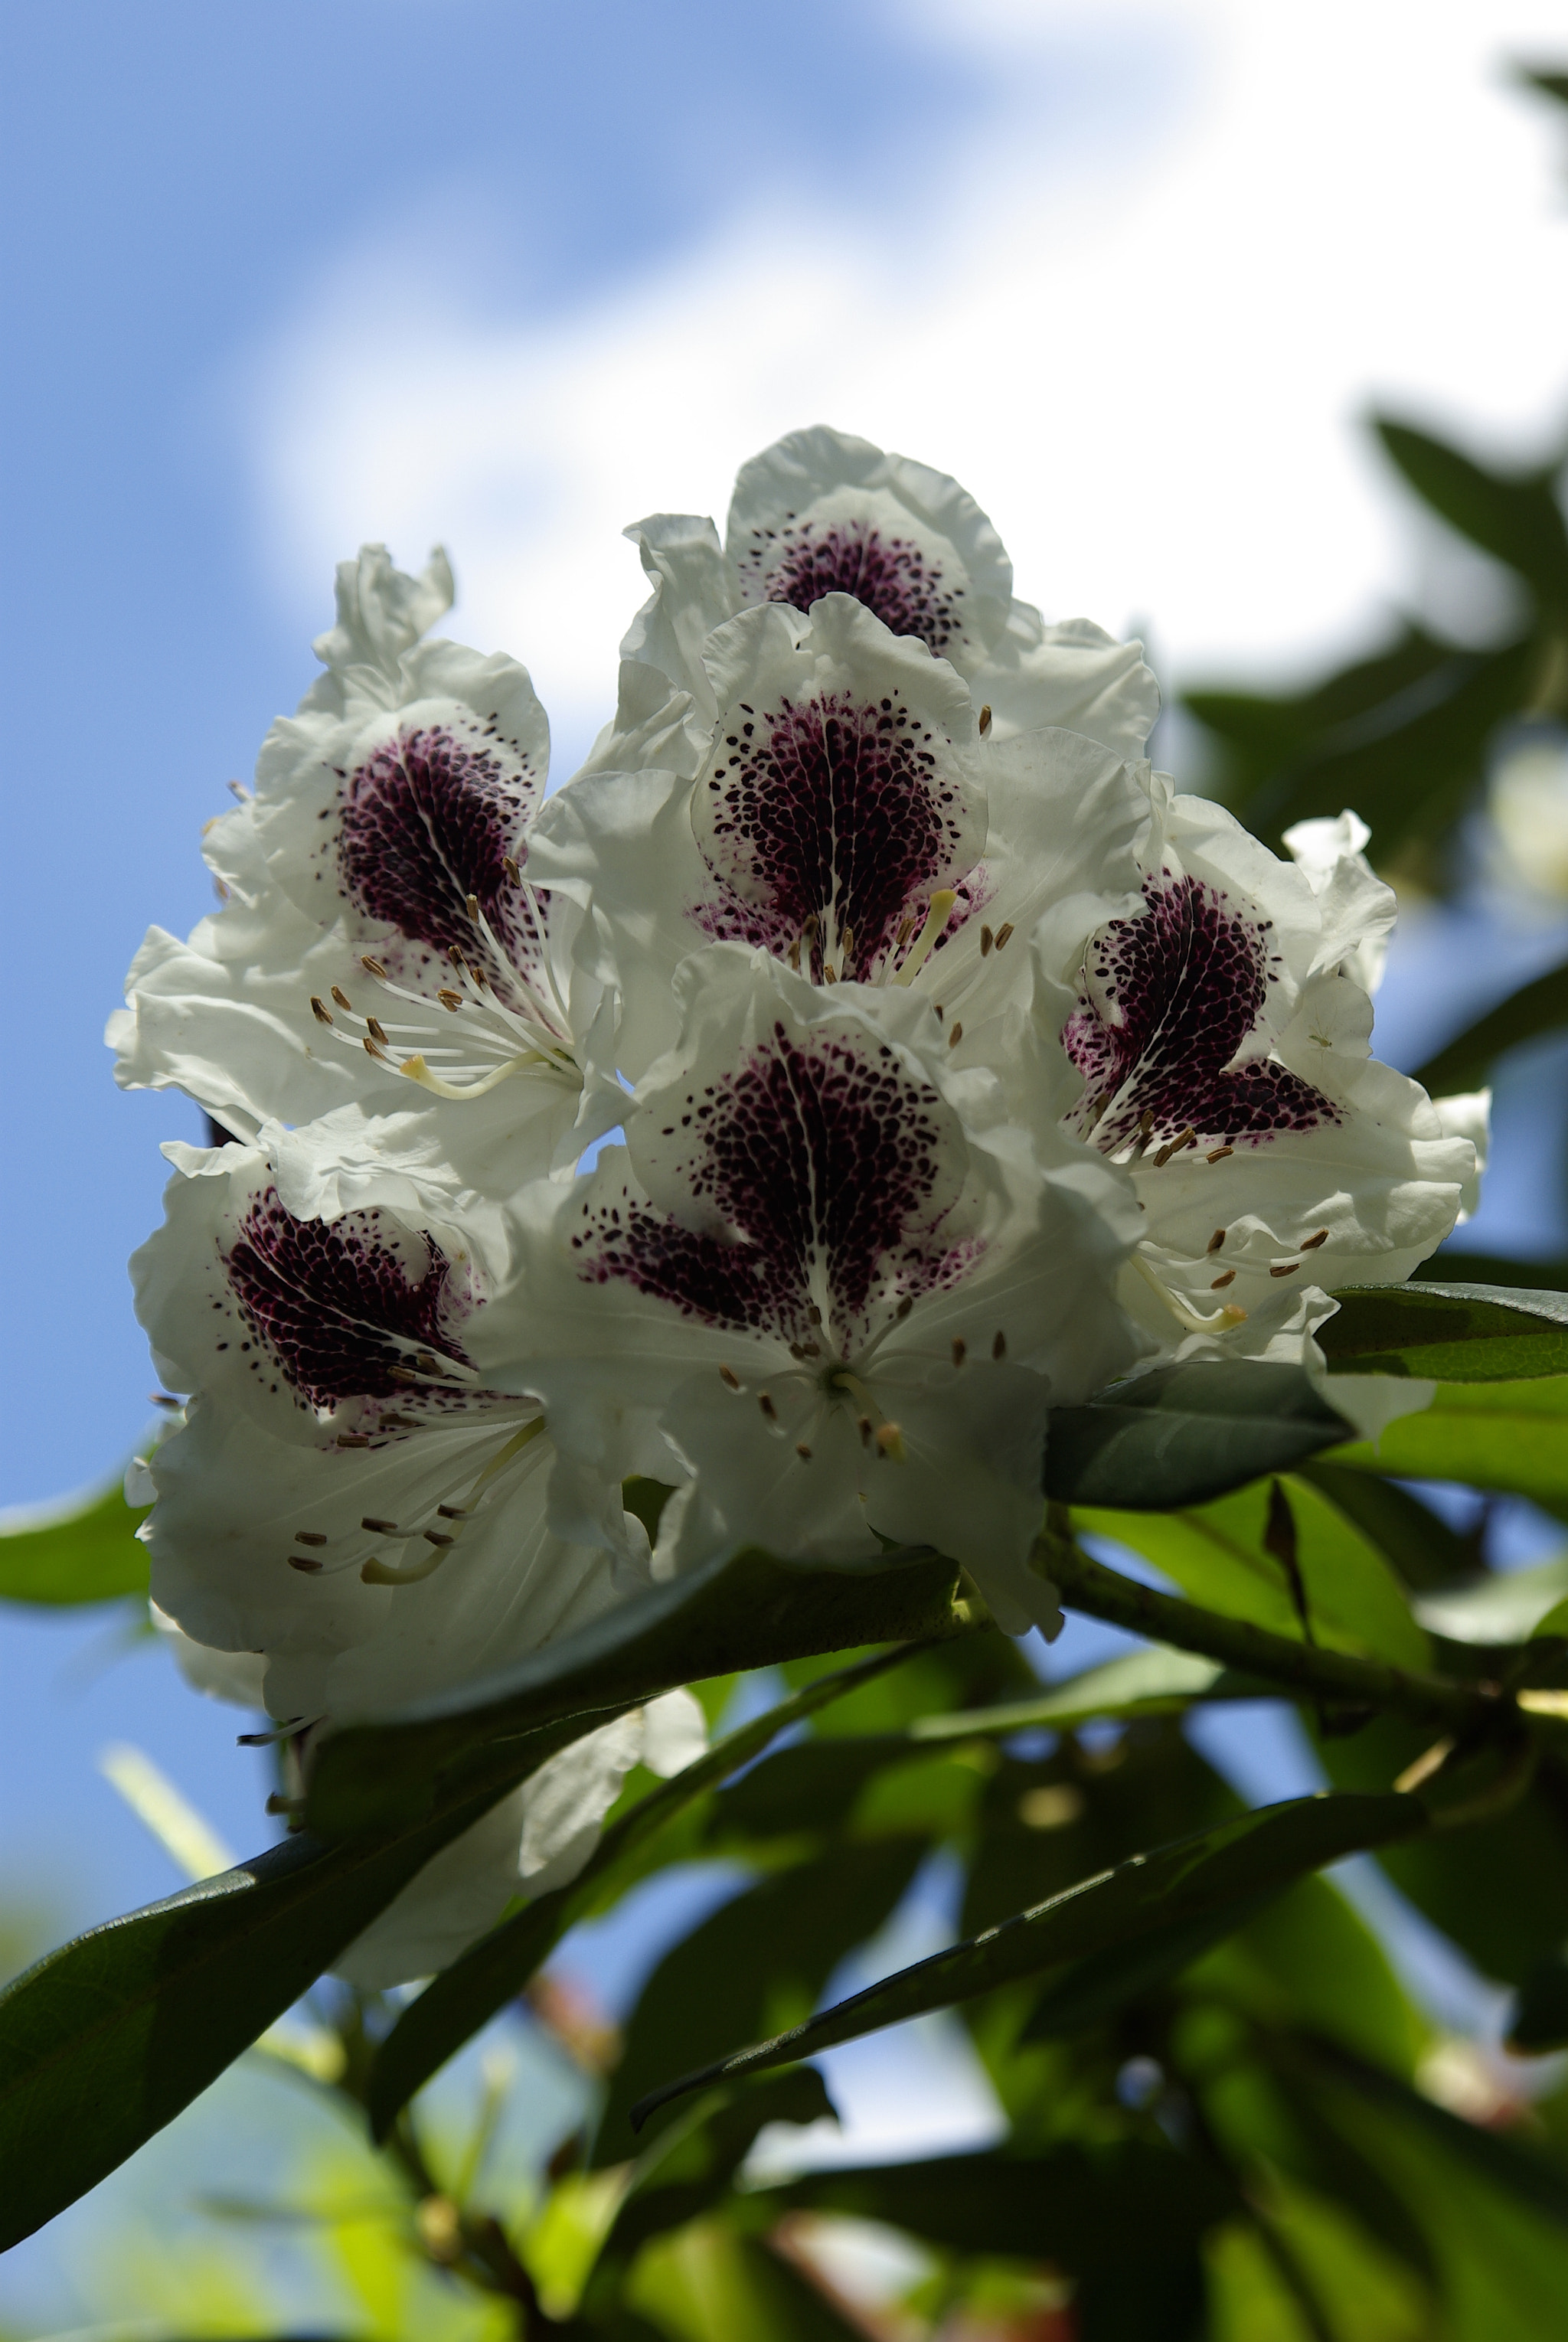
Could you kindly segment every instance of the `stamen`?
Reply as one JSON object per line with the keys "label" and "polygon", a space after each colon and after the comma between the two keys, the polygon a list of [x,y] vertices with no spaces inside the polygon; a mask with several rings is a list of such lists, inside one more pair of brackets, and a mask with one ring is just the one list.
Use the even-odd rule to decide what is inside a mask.
{"label": "stamen", "polygon": [[285,1557],[291,1567],[304,1574],[321,1574],[325,1566],[320,1559],[303,1554],[289,1553]]}
{"label": "stamen", "polygon": [[874,1427],[869,1416],[863,1416],[857,1419],[857,1427],[862,1442],[863,1447],[869,1447],[873,1439]]}
{"label": "stamen", "polygon": [[508,854],[503,856],[503,870],[509,883],[514,886],[521,883],[521,873],[519,865],[512,856]]}
{"label": "stamen", "polygon": [[461,1009],[464,1005],[462,996],[447,987],[440,987],[436,996],[442,1006],[449,1011],[454,1013]]}
{"label": "stamen", "polygon": [[795,1453],[802,1461],[808,1461],[812,1459],[812,1450],[805,1443],[795,1443]]}
{"label": "stamen", "polygon": [[328,1537],[325,1533],[306,1531],[296,1531],[295,1535],[295,1543],[310,1547],[318,1547],[325,1546],[329,1541]]}
{"label": "stamen", "polygon": [[801,962],[801,941],[797,939],[790,945],[787,956],[789,966],[793,972],[799,973]]}
{"label": "stamen", "polygon": [[1005,1356],[1006,1344],[1004,1331],[999,1329],[994,1336],[992,1346],[992,1356],[994,1361],[1000,1361]]}
{"label": "stamen", "polygon": [[324,1026],[332,1027],[334,1021],[331,1015],[319,996],[312,996],[311,1000],[312,1012],[317,1022]]}
{"label": "stamen", "polygon": [[1233,1268],[1226,1271],[1212,1282],[1211,1290],[1222,1290],[1234,1281],[1237,1274],[1236,1269]]}
{"label": "stamen", "polygon": [[739,1378],[728,1365],[719,1366],[720,1378],[730,1390],[738,1391],[741,1386]]}
{"label": "stamen", "polygon": [[824,962],[824,983],[830,985],[834,984],[838,980],[836,972],[831,962]]}
{"label": "stamen", "polygon": [[387,1040],[387,1035],[383,1026],[376,1017],[367,1016],[365,1020],[367,1031],[372,1039],[385,1046]]}
{"label": "stamen", "polygon": [[437,1516],[445,1519],[462,1521],[469,1516],[468,1508],[443,1503],[437,1506]]}
{"label": "stamen", "polygon": [[996,934],[994,946],[997,951],[1004,949],[1014,932],[1014,924],[1009,921],[1004,923]]}
{"label": "stamen", "polygon": [[387,981],[387,972],[385,966],[378,959],[367,955],[361,955],[361,965],[373,977],[379,981]]}
{"label": "stamen", "polygon": [[367,1531],[383,1536],[397,1536],[401,1534],[395,1522],[375,1516],[362,1516],[361,1526]]}
{"label": "stamen", "polygon": [[176,1396],[160,1391],[149,1394],[149,1402],[165,1410],[176,1411],[183,1407],[185,1402]]}
{"label": "stamen", "polygon": [[1214,1231],[1208,1242],[1206,1248],[1207,1253],[1212,1255],[1223,1248],[1226,1236],[1226,1230],[1222,1227]]}
{"label": "stamen", "polygon": [[952,1342],[952,1362],[954,1368],[961,1367],[964,1362],[967,1355],[967,1346],[964,1337],[954,1336]]}
{"label": "stamen", "polygon": [[466,907],[468,916],[472,923],[478,926],[481,921],[481,912],[478,898],[474,894],[469,894],[466,898]]}
{"label": "stamen", "polygon": [[352,1003],[341,988],[335,983],[331,988],[332,996],[340,1007],[352,1013]]}
{"label": "stamen", "polygon": [[335,1436],[335,1445],[341,1448],[367,1448],[372,1445],[369,1436],[365,1435],[339,1432]]}
{"label": "stamen", "polygon": [[894,1313],[895,1321],[901,1322],[908,1317],[914,1306],[914,1296],[906,1295],[901,1300]]}
{"label": "stamen", "polygon": [[984,704],[979,712],[977,729],[981,738],[986,738],[992,727],[993,718],[993,711],[990,704]]}
{"label": "stamen", "polygon": [[374,1060],[390,1065],[392,1061],[386,1057],[385,1054],[369,1036],[364,1037],[363,1046],[366,1053]]}
{"label": "stamen", "polygon": [[1226,1144],[1208,1153],[1205,1159],[1212,1166],[1234,1154],[1235,1150],[1233,1146]]}
{"label": "stamen", "polygon": [[955,889],[942,888],[933,892],[924,923],[905,961],[894,980],[905,987],[912,983],[944,930],[957,898]]}
{"label": "stamen", "polygon": [[1271,1266],[1269,1273],[1272,1278],[1283,1278],[1295,1273],[1301,1265],[1299,1260],[1283,1264],[1277,1264]]}
{"label": "stamen", "polygon": [[424,1540],[434,1546],[444,1549],[450,1547],[456,1542],[455,1536],[450,1533],[431,1529],[422,1532]]}
{"label": "stamen", "polygon": [[982,957],[986,957],[993,948],[994,942],[994,933],[989,925],[982,925],[980,938],[980,946]]}
{"label": "stamen", "polygon": [[956,1021],[948,1034],[948,1046],[951,1049],[959,1043],[963,1036],[963,1026],[961,1021]]}
{"label": "stamen", "polygon": [[905,1461],[905,1453],[901,1428],[897,1424],[888,1421],[877,1426],[874,1435],[878,1455],[894,1462]]}
{"label": "stamen", "polygon": [[1176,1154],[1187,1146],[1196,1143],[1196,1134],[1189,1125],[1176,1138],[1169,1142],[1159,1150],[1154,1158],[1154,1168],[1162,1168]]}
{"label": "stamen", "polygon": [[777,1422],[777,1411],[771,1395],[766,1392],[762,1392],[757,1395],[757,1402],[761,1412],[769,1422]]}
{"label": "stamen", "polygon": [[1329,1230],[1323,1227],[1303,1241],[1300,1248],[1303,1253],[1320,1248],[1328,1239]]}

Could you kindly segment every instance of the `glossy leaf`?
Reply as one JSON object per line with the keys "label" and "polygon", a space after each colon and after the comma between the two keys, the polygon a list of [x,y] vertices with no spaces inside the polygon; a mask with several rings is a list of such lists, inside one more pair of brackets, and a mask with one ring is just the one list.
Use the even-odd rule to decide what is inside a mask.
{"label": "glossy leaf", "polygon": [[1476,1090],[1487,1084],[1496,1061],[1514,1046],[1568,1026],[1568,962],[1532,980],[1478,1017],[1415,1070],[1414,1077],[1433,1095]]}
{"label": "glossy leaf", "polygon": [[[1280,1550],[1280,1504],[1267,1483],[1259,1483],[1199,1508],[1161,1515],[1085,1510],[1073,1516],[1079,1532],[1110,1539],[1142,1555],[1197,1604],[1298,1640],[1303,1637],[1295,1585]],[[1312,1639],[1321,1644],[1422,1669],[1431,1663],[1427,1642],[1383,1556],[1333,1505],[1304,1480],[1291,1478],[1280,1484]]]}
{"label": "glossy leaf", "polygon": [[1424,1825],[1425,1814],[1416,1800],[1393,1795],[1350,1797],[1322,1793],[1246,1814],[1203,1834],[1133,1858],[966,1942],[907,1968],[808,2021],[651,2092],[634,2110],[639,2121],[670,2098],[711,2081],[769,2068],[984,1992],[1058,1963],[1111,1950],[1157,1926],[1166,1926],[1273,1891],[1345,1855],[1403,1837]]}
{"label": "glossy leaf", "polygon": [[1417,1597],[1416,1614],[1431,1631],[1462,1643],[1495,1646],[1520,1644],[1529,1639],[1568,1596],[1568,1554],[1529,1569],[1499,1573],[1473,1586]]}
{"label": "glossy leaf", "polygon": [[1359,1442],[1333,1452],[1330,1461],[1397,1478],[1451,1481],[1525,1496],[1553,1509],[1568,1506],[1568,1376],[1553,1376],[1519,1382],[1440,1386],[1430,1407],[1388,1424],[1376,1444]]}
{"label": "glossy leaf", "polygon": [[1568,1259],[1528,1260],[1472,1251],[1458,1242],[1443,1246],[1413,1273],[1414,1281],[1440,1283],[1470,1280],[1491,1286],[1517,1287],[1562,1293],[1568,1290]]}
{"label": "glossy leaf", "polygon": [[1419,430],[1390,419],[1379,418],[1374,425],[1388,455],[1423,501],[1471,542],[1524,577],[1543,602],[1556,607],[1568,606],[1568,536],[1561,510],[1548,483],[1537,475],[1500,473],[1483,466],[1462,451]]}
{"label": "glossy leaf", "polygon": [[1513,1380],[1568,1373],[1568,1294],[1429,1282],[1419,1285],[1353,1288],[1335,1293],[1340,1309],[1318,1332],[1332,1374],[1374,1374],[1467,1383]]}
{"label": "glossy leaf", "polygon": [[8,2177],[0,2208],[0,2250],[29,2234],[95,2184],[192,2100],[300,1996],[436,1851],[486,1810],[489,1797],[446,1811],[389,1841],[335,1847],[302,1834],[233,1869],[81,1937],[46,1957],[0,1993],[0,2157]]}
{"label": "glossy leaf", "polygon": [[1183,1713],[1192,1703],[1278,1696],[1278,1686],[1229,1669],[1197,1655],[1157,1645],[1066,1679],[1033,1697],[920,1718],[909,1727],[912,1740],[936,1742],[1042,1727],[1064,1732],[1099,1718],[1128,1719]]}
{"label": "glossy leaf", "polygon": [[66,1606],[145,1593],[148,1583],[148,1554],[135,1534],[147,1509],[130,1507],[118,1483],[105,1490],[44,1508],[34,1508],[0,1517],[0,1597],[48,1606]]}
{"label": "glossy leaf", "polygon": [[1044,1486],[1049,1497],[1078,1506],[1114,1506],[1124,1509],[1156,1510],[1198,1504],[1269,1472],[1283,1470],[1343,1437],[1343,1423],[1300,1368],[1268,1364],[1202,1362],[1159,1368],[1122,1384],[1084,1406],[1054,1411],[1047,1436]]}
{"label": "glossy leaf", "polygon": [[327,1837],[388,1827],[428,1811],[438,1795],[460,1796],[483,1784],[509,1740],[564,1717],[607,1716],[684,1683],[811,1654],[961,1631],[971,1621],[954,1603],[957,1567],[926,1553],[896,1553],[879,1561],[832,1569],[800,1567],[751,1549],[653,1588],[461,1696],[423,1702],[397,1720],[346,1729],[324,1745],[311,1786],[308,1819]]}
{"label": "glossy leaf", "polygon": [[896,1648],[816,1679],[805,1688],[716,1744],[704,1756],[645,1797],[605,1830],[587,1864],[570,1884],[537,1898],[478,1941],[405,2007],[375,2057],[366,2095],[374,2137],[384,2139],[401,2107],[465,2041],[523,1989],[567,1928],[601,1901],[605,1882],[684,1807],[757,1756],[780,1734],[901,1661],[906,1652]]}

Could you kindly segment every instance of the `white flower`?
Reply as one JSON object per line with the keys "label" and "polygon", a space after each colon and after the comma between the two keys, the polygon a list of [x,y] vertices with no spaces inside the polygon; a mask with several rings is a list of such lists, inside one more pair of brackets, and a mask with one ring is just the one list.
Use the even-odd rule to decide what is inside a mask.
{"label": "white flower", "polygon": [[439,555],[421,581],[399,574],[379,545],[338,569],[339,625],[315,646],[326,668],[294,716],[274,725],[258,760],[255,796],[210,826],[205,847],[225,902],[185,944],[155,927],[141,948],[108,1034],[123,1086],[178,1086],[247,1138],[270,1117],[297,1123],[354,1100],[380,1114],[414,1103],[410,1086],[468,1110],[452,1129],[475,1178],[504,1185],[519,1129],[526,1129],[543,1162],[568,1160],[619,1112],[614,1088],[593,1076],[597,1041],[613,1013],[571,954],[577,906],[544,896],[528,876],[528,829],[544,793],[548,727],[525,671],[512,659],[416,638],[450,601],[450,577]]}
{"label": "white flower", "polygon": [[818,982],[855,981],[918,991],[944,1018],[955,1065],[994,1062],[1008,1042],[1002,1026],[1025,1017],[1031,981],[1024,940],[1048,906],[1080,897],[1087,904],[1137,886],[1134,844],[1149,826],[1148,799],[1119,756],[1076,733],[1049,729],[1001,740],[981,722],[970,686],[919,637],[895,635],[861,602],[836,591],[816,601],[809,616],[774,603],[745,611],[704,637],[699,663],[714,713],[710,745],[686,772],[594,773],[574,781],[544,807],[534,836],[534,866],[556,893],[575,895],[594,914],[580,940],[596,984],[622,994],[621,1065],[635,1079],[676,1036],[670,979],[682,958],[708,938],[757,945]]}
{"label": "white flower", "polygon": [[1359,825],[1343,827],[1343,854],[1315,872],[1279,861],[1220,807],[1172,792],[1156,775],[1141,908],[1109,920],[1079,956],[1048,917],[1035,940],[1037,1025],[1046,1043],[1060,1041],[1079,1078],[1066,1126],[1131,1173],[1144,1210],[1143,1237],[1122,1296],[1147,1326],[1188,1355],[1222,1343],[1237,1355],[1314,1356],[1310,1328],[1330,1312],[1326,1297],[1299,1311],[1296,1290],[1404,1279],[1452,1229],[1476,1162],[1469,1138],[1449,1136],[1421,1086],[1370,1057],[1371,999],[1350,973],[1363,939],[1346,915],[1346,897],[1363,902],[1374,934],[1386,926],[1385,890],[1359,871]]}
{"label": "white flower", "polygon": [[1307,880],[1318,903],[1322,929],[1313,973],[1337,966],[1370,996],[1378,990],[1384,971],[1388,946],[1397,916],[1397,901],[1393,889],[1377,878],[1363,853],[1372,835],[1364,823],[1348,808],[1336,820],[1322,817],[1300,821],[1283,834],[1283,843]]}
{"label": "white flower", "polygon": [[1046,1405],[1080,1400],[1132,1361],[1140,1346],[1110,1292],[1138,1219],[1122,1178],[1075,1145],[1047,1139],[1044,1160],[1025,1129],[1006,1123],[1001,1086],[986,1072],[953,1073],[934,1013],[905,988],[817,987],[764,954],[718,944],[689,958],[676,976],[683,1039],[640,1086],[626,1137],[572,1194],[542,1195],[516,1239],[529,1309],[476,1326],[474,1356],[489,1381],[540,1392],[558,1445],[602,1473],[643,1469],[653,1422],[694,1478],[671,1503],[656,1566],[678,1567],[754,1539],[790,1556],[831,1563],[875,1554],[883,1538],[934,1545],[970,1568],[1002,1623],[1014,1632],[1057,1616],[1049,1589],[1025,1566],[1042,1516],[1041,1467]]}
{"label": "white flower", "polygon": [[1014,599],[1012,566],[993,525],[964,489],[942,474],[824,425],[788,435],[741,468],[722,549],[711,520],[660,514],[626,531],[638,545],[654,592],[624,641],[619,707],[584,769],[603,772],[661,765],[689,774],[714,712],[701,657],[706,635],[750,604],[780,603],[804,614],[829,593],[852,595],[897,635],[919,640],[972,683],[976,708],[987,706],[998,736],[1051,726],[1080,731],[1124,757],[1141,757],[1159,708],[1159,691],[1136,644],[1121,645],[1084,619],[1047,627],[1035,608]]}
{"label": "white flower", "polygon": [[[134,1259],[138,1307],[166,1383],[191,1395],[183,1426],[156,1450],[149,1466],[157,1501],[141,1533],[151,1547],[153,1597],[196,1642],[215,1649],[264,1655],[268,1710],[295,1728],[385,1713],[408,1699],[464,1686],[598,1614],[644,1576],[645,1535],[621,1506],[619,1490],[559,1464],[536,1401],[486,1388],[468,1351],[498,1264],[494,1218],[447,1216],[453,1197],[412,1154],[400,1168],[390,1126],[380,1128],[390,1159],[378,1182],[356,1154],[361,1126],[350,1117],[251,1147],[178,1149],[165,1226]],[[318,1216],[323,1196],[336,1192],[335,1138],[343,1136],[352,1205]],[[554,1513],[575,1523],[575,1538],[558,1536],[546,1520],[546,1485],[555,1471]]]}

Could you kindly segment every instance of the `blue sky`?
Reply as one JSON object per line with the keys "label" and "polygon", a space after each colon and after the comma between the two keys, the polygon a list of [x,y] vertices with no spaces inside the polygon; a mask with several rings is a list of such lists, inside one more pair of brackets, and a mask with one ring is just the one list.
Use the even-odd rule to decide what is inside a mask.
{"label": "blue sky", "polygon": [[[1175,676],[1283,670],[1349,645],[1404,592],[1437,613],[1492,608],[1496,578],[1406,521],[1364,452],[1356,419],[1373,391],[1505,445],[1543,444],[1561,425],[1568,372],[1560,286],[1568,228],[1552,126],[1500,89],[1499,59],[1568,47],[1562,7],[1437,0],[1416,51],[1387,14],[1328,0],[1313,38],[1250,0],[1150,0],[1077,11],[1049,0],[580,0],[571,8],[521,0],[56,0],[8,14],[0,95],[8,708],[0,807],[9,1038],[0,1183],[7,1246],[0,1505],[43,1499],[114,1470],[145,1428],[151,1381],[124,1265],[157,1217],[161,1138],[196,1136],[193,1108],[115,1090],[98,1035],[147,922],[185,929],[209,906],[198,832],[312,676],[308,637],[328,621],[331,562],[377,535],[412,564],[441,535],[460,576],[455,630],[533,664],[567,766],[602,710],[637,577],[615,529],[649,507],[720,508],[734,465],[780,429],[825,417],[957,470],[997,517],[1026,591],[1055,615],[1145,622]],[[8,1790],[0,1878],[29,1878],[52,1933],[167,1890],[169,1868],[92,1769],[104,1739],[139,1739],[242,1845],[258,1837],[258,1763],[232,1750],[233,1715],[176,1692],[155,1652],[96,1671],[104,1624],[8,1615],[0,1641]],[[1414,929],[1396,952],[1379,1028],[1396,1060],[1429,1046],[1433,1016],[1556,953],[1557,936]],[[1542,1249],[1561,1236],[1561,1199],[1505,1149],[1487,1232]]]}

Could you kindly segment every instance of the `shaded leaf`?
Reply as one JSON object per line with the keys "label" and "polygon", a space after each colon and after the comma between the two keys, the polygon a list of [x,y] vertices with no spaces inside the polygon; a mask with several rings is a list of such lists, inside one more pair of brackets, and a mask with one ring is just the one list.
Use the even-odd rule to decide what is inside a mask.
{"label": "shaded leaf", "polygon": [[1568,1373],[1568,1294],[1427,1282],[1418,1286],[1349,1288],[1333,1295],[1341,1306],[1317,1336],[1333,1374],[1376,1374],[1462,1383],[1513,1380]]}
{"label": "shaded leaf", "polygon": [[1062,2037],[1088,2028],[1119,2011],[1126,2003],[1173,1980],[1229,1935],[1244,1926],[1269,1897],[1265,1895],[1223,1906],[1168,1925],[1154,1927],[1131,1942],[1072,1965],[1048,1986],[1032,2012],[1019,2037],[1025,2042]]}
{"label": "shaded leaf", "polygon": [[1443,1283],[1452,1280],[1472,1280],[1489,1286],[1517,1287],[1558,1292],[1568,1291],[1568,1259],[1526,1260],[1473,1251],[1459,1243],[1446,1244],[1413,1272],[1414,1281]]}
{"label": "shaded leaf", "polygon": [[1423,502],[1463,535],[1525,578],[1540,599],[1554,608],[1568,605],[1568,532],[1548,479],[1534,474],[1503,474],[1486,467],[1458,449],[1422,431],[1387,418],[1377,418],[1374,426],[1386,452]]}
{"label": "shaded leaf", "polygon": [[837,2122],[837,2111],[820,2076],[811,2067],[796,2067],[698,2102],[692,2123],[674,2123],[634,2164],[630,2187],[603,2249],[602,2263],[629,2255],[648,2237],[694,2219],[718,2202],[765,2125],[779,2122],[803,2127],[823,2120]]}
{"label": "shaded leaf", "polygon": [[957,1566],[926,1553],[905,1553],[842,1568],[804,1568],[749,1549],[651,1589],[459,1696],[421,1702],[396,1720],[345,1729],[323,1745],[310,1787],[309,1822],[327,1836],[384,1828],[428,1810],[437,1795],[461,1795],[482,1785],[515,1736],[564,1717],[611,1715],[689,1681],[869,1643],[914,1640],[964,1629],[972,1621],[954,1597]]}
{"label": "shaded leaf", "polygon": [[118,1483],[105,1490],[44,1508],[31,1508],[0,1517],[0,1597],[50,1606],[75,1605],[146,1592],[149,1554],[135,1535],[148,1508],[131,1508]]}
{"label": "shaded leaf", "polygon": [[1530,1569],[1500,1573],[1474,1586],[1418,1597],[1416,1614],[1430,1630],[1451,1640],[1483,1646],[1507,1646],[1527,1641],[1568,1595],[1568,1554]]}
{"label": "shaded leaf", "polygon": [[1273,1890],[1349,1853],[1407,1836],[1427,1818],[1417,1800],[1394,1795],[1353,1797],[1326,1792],[1246,1814],[1207,1832],[1129,1860],[966,1942],[909,1967],[808,2021],[651,2092],[634,2109],[641,2120],[667,2100],[711,2080],[765,2069],[983,1992],[1057,1963],[1109,1950],[1148,1930]]}
{"label": "shaded leaf", "polygon": [[762,2242],[716,2219],[697,2222],[670,2237],[655,2239],[639,2257],[632,2274],[627,2297],[634,2307],[653,2318],[663,2335],[679,2336],[682,2342],[864,2342],[864,2328],[852,2325],[807,2278]]}
{"label": "shaded leaf", "polygon": [[1048,1497],[1074,1504],[1153,1511],[1198,1504],[1269,1472],[1283,1470],[1343,1437],[1343,1423],[1301,1368],[1271,1364],[1202,1362],[1158,1368],[1113,1388],[1084,1406],[1053,1411],[1047,1438],[1044,1485]]}
{"label": "shaded leaf", "polygon": [[586,1865],[568,1885],[539,1897],[480,1939],[404,2008],[374,2060],[365,2097],[374,2137],[382,2140],[403,2106],[454,2052],[524,1987],[564,1931],[601,1898],[604,1881],[682,1809],[756,1756],[780,1733],[897,1663],[907,1655],[897,1647],[824,1676],[716,1744],[704,1756],[657,1788],[606,1829]]}
{"label": "shaded leaf", "polygon": [[1568,2047],[1568,1957],[1555,1950],[1533,1965],[1523,1978],[1506,2032],[1507,2046],[1519,2054],[1541,2054]]}
{"label": "shaded leaf", "polygon": [[0,1994],[0,2157],[8,2177],[0,2209],[0,2249],[18,2241],[82,2194],[181,2110],[301,1995],[433,1855],[487,1810],[489,1797],[450,1809],[389,1841],[335,1847],[302,1834],[231,1870],[86,1934],[44,1958]]}
{"label": "shaded leaf", "polygon": [[910,1726],[910,1738],[924,1743],[1044,1727],[1064,1732],[1092,1719],[1144,1717],[1183,1713],[1193,1702],[1278,1697],[1278,1685],[1223,1667],[1219,1662],[1163,1646],[1154,1646],[1068,1678],[1029,1698],[920,1718]]}
{"label": "shaded leaf", "polygon": [[1433,1095],[1472,1091],[1484,1086],[1497,1060],[1512,1048],[1568,1026],[1568,962],[1530,981],[1473,1021],[1414,1071],[1414,1078]]}
{"label": "shaded leaf", "polygon": [[1321,1457],[1298,1466],[1294,1476],[1316,1489],[1384,1556],[1407,1588],[1437,1589],[1470,1579],[1478,1566],[1478,1554],[1472,1539],[1461,1536],[1417,1496],[1396,1484]]}

